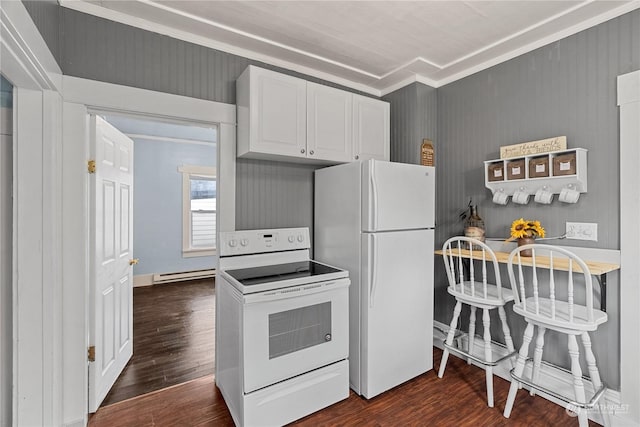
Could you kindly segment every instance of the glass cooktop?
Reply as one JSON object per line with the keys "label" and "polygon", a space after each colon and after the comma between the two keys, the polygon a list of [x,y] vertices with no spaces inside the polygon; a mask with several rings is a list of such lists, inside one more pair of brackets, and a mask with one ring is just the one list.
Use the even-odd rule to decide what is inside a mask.
{"label": "glass cooktop", "polygon": [[317,276],[325,274],[342,272],[342,270],[324,265],[313,261],[302,261],[298,262],[240,269],[226,270],[226,273],[238,281],[244,286],[250,286],[293,279]]}

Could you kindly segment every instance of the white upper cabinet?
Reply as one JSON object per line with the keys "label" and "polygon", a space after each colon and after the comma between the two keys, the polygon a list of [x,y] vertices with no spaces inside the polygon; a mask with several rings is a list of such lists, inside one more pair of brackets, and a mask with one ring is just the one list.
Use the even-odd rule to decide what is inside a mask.
{"label": "white upper cabinet", "polygon": [[239,157],[332,164],[372,158],[382,160],[389,160],[389,107],[388,103],[257,67],[249,65],[236,82],[238,129],[237,134],[238,148],[237,153]]}
{"label": "white upper cabinet", "polygon": [[390,158],[390,107],[389,103],[358,95],[353,95],[353,126],[354,130],[353,151],[354,160],[364,160],[371,159],[384,160],[388,161]]}
{"label": "white upper cabinet", "polygon": [[283,156],[306,157],[306,81],[279,73],[250,66],[242,74],[237,81],[238,147],[238,157],[251,152],[264,154],[263,158],[273,158],[273,156]]}
{"label": "white upper cabinet", "polygon": [[308,156],[323,160],[328,160],[340,162],[349,162],[352,158],[352,94],[338,89],[313,83],[307,81],[307,140]]}

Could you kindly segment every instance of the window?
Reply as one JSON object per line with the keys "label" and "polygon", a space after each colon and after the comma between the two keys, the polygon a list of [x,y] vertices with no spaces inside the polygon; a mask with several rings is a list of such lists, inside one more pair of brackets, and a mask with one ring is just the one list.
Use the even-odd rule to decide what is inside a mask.
{"label": "window", "polygon": [[199,166],[184,165],[178,169],[183,175],[183,257],[208,256],[216,254],[216,205],[217,185],[215,168]]}

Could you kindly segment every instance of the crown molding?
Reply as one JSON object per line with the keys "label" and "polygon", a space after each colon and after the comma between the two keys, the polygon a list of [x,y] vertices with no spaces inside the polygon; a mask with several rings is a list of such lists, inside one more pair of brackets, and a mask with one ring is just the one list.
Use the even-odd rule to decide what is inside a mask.
{"label": "crown molding", "polygon": [[[244,48],[153,22],[82,0],[58,0],[61,5],[71,9],[182,40],[298,72],[380,97],[417,81],[435,88],[445,85],[569,36],[636,9],[640,8],[640,0],[635,0],[592,17],[579,23],[484,61],[474,63],[474,59],[488,52],[568,15],[594,4],[594,0],[583,1],[570,8],[507,36],[493,43],[443,65],[418,56],[381,75],[377,74],[260,36],[179,10],[152,0],[140,0],[140,4],[160,10],[168,14],[177,15],[188,21],[195,22],[258,42],[267,48],[283,51],[308,63],[325,64],[337,70],[336,73],[319,70],[292,60],[283,59],[275,55]],[[435,79],[410,71],[412,64],[421,63],[436,69],[435,73],[443,77]],[[363,83],[339,76],[339,70],[356,77],[361,76],[368,84]],[[461,67],[460,71],[447,73],[447,69]],[[465,66],[465,62],[471,63]]]}
{"label": "crown molding", "polygon": [[19,1],[4,1],[0,10],[0,56],[2,60],[0,69],[7,79],[11,81],[13,85],[38,90],[52,90],[56,91],[60,89],[62,72],[60,68],[23,4]]}
{"label": "crown molding", "polygon": [[[580,32],[632,11],[640,8],[640,0],[636,0],[625,4],[621,6],[598,15],[567,28],[542,38],[506,53],[495,57],[489,60],[468,68],[462,71],[443,78],[437,81],[437,87],[443,86],[483,70],[507,61],[516,57]],[[453,64],[447,64],[448,67]],[[591,1],[586,3],[593,3]]]}
{"label": "crown molding", "polygon": [[207,47],[235,55],[287,69],[328,81],[379,97],[381,93],[379,89],[306,66],[272,56],[211,39],[167,26],[129,15],[88,2],[75,0],[59,0],[60,5],[67,8],[109,20],[138,28],[188,42]]}

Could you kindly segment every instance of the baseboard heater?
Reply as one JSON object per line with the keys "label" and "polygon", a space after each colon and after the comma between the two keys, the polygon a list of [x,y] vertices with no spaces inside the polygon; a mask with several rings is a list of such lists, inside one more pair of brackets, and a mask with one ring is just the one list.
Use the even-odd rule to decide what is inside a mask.
{"label": "baseboard heater", "polygon": [[197,270],[182,272],[173,273],[153,274],[153,284],[167,283],[171,282],[175,282],[188,280],[201,279],[215,277],[216,269],[207,269],[205,270]]}

